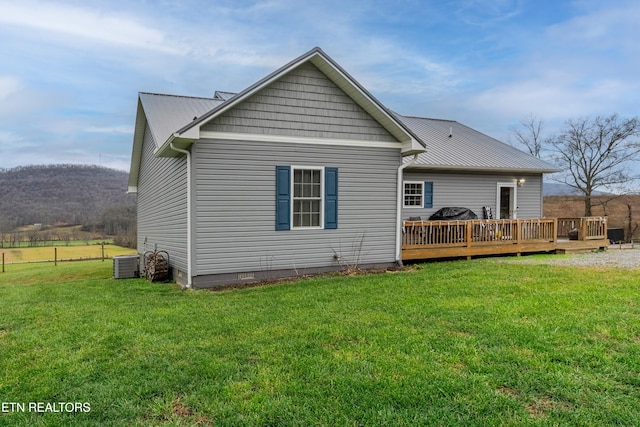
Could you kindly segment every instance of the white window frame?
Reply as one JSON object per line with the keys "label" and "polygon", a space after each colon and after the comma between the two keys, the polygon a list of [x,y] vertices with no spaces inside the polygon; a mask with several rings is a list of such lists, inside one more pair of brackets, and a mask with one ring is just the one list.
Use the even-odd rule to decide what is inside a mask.
{"label": "white window frame", "polygon": [[[291,165],[291,191],[290,189],[291,204],[290,219],[291,217],[290,230],[297,230],[324,229],[324,222],[325,188],[325,168],[321,166],[299,166]],[[313,170],[320,171],[320,199],[319,226],[294,226],[296,220],[294,211],[295,201],[301,199],[300,197],[296,198],[295,195],[295,170]]]}
{"label": "white window frame", "polygon": [[[424,196],[425,187],[423,181],[403,181],[403,196],[402,198],[403,208],[409,209],[422,208],[424,207],[424,202],[425,194]],[[420,205],[406,205],[406,184],[416,184],[420,185],[421,190],[420,197]],[[416,196],[412,194],[411,196]]]}

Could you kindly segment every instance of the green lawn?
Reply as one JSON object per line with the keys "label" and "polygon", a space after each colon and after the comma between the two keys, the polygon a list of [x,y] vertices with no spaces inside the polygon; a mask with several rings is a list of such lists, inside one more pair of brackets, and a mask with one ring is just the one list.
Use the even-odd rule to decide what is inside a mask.
{"label": "green lawn", "polygon": [[[421,264],[408,271],[364,276],[320,277],[282,284],[226,292],[182,291],[177,285],[152,284],[140,279],[113,280],[111,262],[16,266],[0,276],[0,406],[0,425],[106,425],[258,425],[350,425],[458,425],[463,426],[512,425],[640,425],[640,271],[580,269],[542,265],[498,264],[492,259]],[[28,403],[87,402],[91,412],[29,412]],[[25,412],[8,408],[9,402],[25,403]]]}

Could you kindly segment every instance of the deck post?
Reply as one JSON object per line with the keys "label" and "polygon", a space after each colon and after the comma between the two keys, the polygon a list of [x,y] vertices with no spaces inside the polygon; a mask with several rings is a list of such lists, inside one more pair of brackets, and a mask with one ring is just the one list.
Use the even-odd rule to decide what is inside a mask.
{"label": "deck post", "polygon": [[[472,240],[473,234],[472,232],[473,228],[473,224],[471,220],[467,220],[465,223],[465,241],[467,248],[471,248],[472,244]],[[467,260],[470,260],[472,257],[469,255],[466,256]]]}
{"label": "deck post", "polygon": [[523,234],[522,232],[522,228],[524,223],[519,219],[516,219],[515,236],[517,252],[516,255],[519,256],[521,255],[521,238]]}
{"label": "deck post", "polygon": [[465,242],[467,247],[471,247],[472,245],[472,239],[473,233],[472,235],[473,226],[472,221],[466,221],[465,228]]}

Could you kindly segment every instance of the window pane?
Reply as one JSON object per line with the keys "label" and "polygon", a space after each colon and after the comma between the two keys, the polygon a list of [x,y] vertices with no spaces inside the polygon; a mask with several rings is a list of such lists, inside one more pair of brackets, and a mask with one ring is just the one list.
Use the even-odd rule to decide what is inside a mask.
{"label": "window pane", "polygon": [[294,227],[296,227],[301,226],[302,222],[301,204],[301,200],[294,200],[294,206],[293,219]]}
{"label": "window pane", "polygon": [[294,197],[301,197],[302,195],[302,187],[301,183],[302,177],[302,171],[300,170],[294,170]]}
{"label": "window pane", "polygon": [[320,190],[321,185],[320,172],[321,171],[317,170],[312,172],[314,172],[314,174],[312,182],[312,187],[311,196],[314,197],[321,197]]}
{"label": "window pane", "polygon": [[299,199],[294,201],[294,207],[293,218],[294,226],[309,227],[315,227],[320,226],[320,211],[321,201],[317,200],[309,200]]}
{"label": "window pane", "polygon": [[317,227],[321,226],[321,210],[322,202],[321,185],[322,171],[317,169],[294,169],[294,180],[293,185],[294,189],[293,202],[293,227]]}
{"label": "window pane", "polygon": [[418,207],[422,206],[422,194],[423,192],[422,183],[404,183],[404,206],[414,207],[412,206]]}
{"label": "window pane", "polygon": [[311,199],[310,204],[309,212],[314,213],[319,213],[320,211],[320,204],[321,204],[319,200],[312,200]]}

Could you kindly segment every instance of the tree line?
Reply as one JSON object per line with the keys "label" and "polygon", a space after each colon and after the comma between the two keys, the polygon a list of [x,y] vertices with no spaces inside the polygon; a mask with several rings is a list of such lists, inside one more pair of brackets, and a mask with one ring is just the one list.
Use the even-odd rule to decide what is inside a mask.
{"label": "tree line", "polygon": [[[19,240],[35,245],[50,240],[64,240],[69,238],[68,234],[56,229],[55,225],[82,225],[83,231],[92,230],[101,235],[115,236],[116,240],[127,245],[135,245],[135,225],[136,221],[135,196],[126,194],[128,176],[127,172],[92,165],[32,165],[0,170],[0,245],[14,244]],[[21,227],[30,226],[27,231],[19,231]]]}

